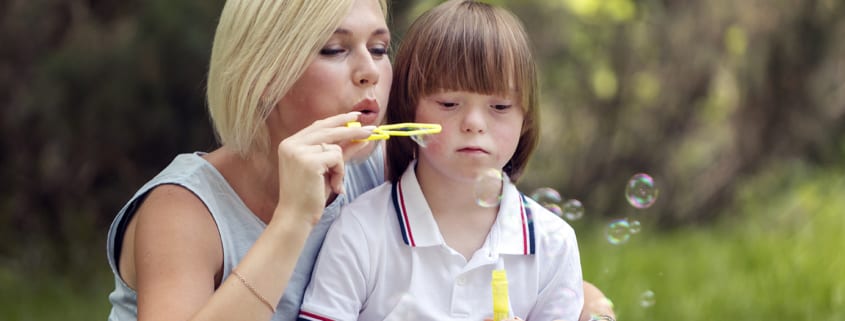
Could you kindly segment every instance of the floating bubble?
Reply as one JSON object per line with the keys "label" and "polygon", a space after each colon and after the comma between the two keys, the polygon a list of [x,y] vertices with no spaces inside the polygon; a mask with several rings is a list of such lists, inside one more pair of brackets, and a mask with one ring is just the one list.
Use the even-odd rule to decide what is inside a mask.
{"label": "floating bubble", "polygon": [[614,245],[624,244],[630,239],[631,235],[630,227],[629,222],[625,219],[620,219],[612,222],[607,226],[606,233],[607,240]]}
{"label": "floating bubble", "polygon": [[631,234],[636,234],[640,232],[641,230],[641,223],[637,220],[629,220],[629,229]]}
{"label": "floating bubble", "polygon": [[480,173],[476,180],[475,189],[476,202],[479,206],[486,207],[494,207],[498,206],[502,198],[503,182],[504,176],[500,170],[493,168],[491,168],[480,172]]}
{"label": "floating bubble", "polygon": [[541,204],[546,203],[560,203],[562,200],[560,193],[554,189],[549,187],[542,187],[537,189],[531,193],[530,197],[536,201]]}
{"label": "floating bubble", "polygon": [[420,147],[425,148],[428,146],[429,140],[429,136],[431,135],[412,135],[414,136],[409,136],[413,141],[417,143]]}
{"label": "floating bubble", "polygon": [[558,204],[548,203],[547,204],[543,204],[544,208],[545,208],[554,214],[560,217],[563,217],[564,213],[564,211]]}
{"label": "floating bubble", "polygon": [[644,292],[643,292],[640,297],[640,305],[644,308],[648,308],[652,306],[656,303],[654,291],[648,290]]}
{"label": "floating bubble", "polygon": [[554,189],[547,187],[537,188],[533,193],[529,196],[539,204],[559,217],[563,217],[564,211],[559,204],[562,202],[562,198],[559,192]]}
{"label": "floating bubble", "polygon": [[584,215],[585,210],[581,202],[576,199],[571,199],[564,203],[563,210],[563,214],[567,221],[573,221],[581,219]]}
{"label": "floating bubble", "polygon": [[647,208],[653,205],[658,196],[658,191],[655,187],[653,178],[647,174],[639,173],[631,177],[627,184],[625,192],[626,198],[630,204],[636,208],[641,209]]}

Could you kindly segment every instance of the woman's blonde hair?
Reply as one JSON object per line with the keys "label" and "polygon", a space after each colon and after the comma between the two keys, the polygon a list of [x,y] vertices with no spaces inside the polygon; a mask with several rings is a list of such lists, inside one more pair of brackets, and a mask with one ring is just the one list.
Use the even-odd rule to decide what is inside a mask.
{"label": "woman's blonde hair", "polygon": [[[311,60],[325,44],[351,9],[354,0],[226,0],[215,35],[210,62],[207,89],[208,108],[219,142],[234,149],[244,157],[255,151],[268,151],[270,143],[265,121],[270,112],[304,72]],[[379,0],[383,13],[387,14],[386,0]]]}
{"label": "woman's blonde hair", "polygon": [[[508,96],[515,89],[525,114],[517,148],[504,170],[514,182],[518,180],[537,144],[539,134],[537,73],[529,40],[519,19],[507,10],[471,0],[453,0],[444,3],[428,11],[414,21],[402,40],[395,58],[393,81],[386,116],[387,123],[398,123],[414,121],[416,109],[420,100],[425,96],[445,90],[465,91]],[[394,181],[398,180],[416,154],[418,146],[409,139],[389,139],[387,143],[388,179]]]}

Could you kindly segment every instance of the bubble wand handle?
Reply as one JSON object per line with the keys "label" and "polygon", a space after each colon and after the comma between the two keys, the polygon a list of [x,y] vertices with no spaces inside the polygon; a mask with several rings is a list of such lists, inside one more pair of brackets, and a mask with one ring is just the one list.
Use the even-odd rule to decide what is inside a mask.
{"label": "bubble wand handle", "polygon": [[491,283],[492,287],[493,307],[493,321],[500,321],[508,319],[509,315],[509,304],[508,283],[505,270],[497,268],[498,269],[493,270]]}

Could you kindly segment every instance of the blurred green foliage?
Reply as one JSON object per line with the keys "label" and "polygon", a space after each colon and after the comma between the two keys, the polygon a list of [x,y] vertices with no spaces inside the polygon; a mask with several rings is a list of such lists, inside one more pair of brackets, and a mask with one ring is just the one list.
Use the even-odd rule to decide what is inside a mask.
{"label": "blurred green foliage", "polygon": [[204,78],[215,22],[223,1],[200,2],[156,0],[137,2],[79,1],[13,1],[4,3],[1,20],[0,49],[0,102],[3,106],[0,142],[2,169],[0,177],[5,183],[0,188],[0,263],[22,266],[24,270],[34,266],[48,270],[84,269],[92,258],[101,264],[101,255],[92,256],[92,244],[102,253],[105,227],[134,189],[150,178],[177,153],[214,147],[214,139],[204,108]]}
{"label": "blurred green foliage", "polygon": [[[620,320],[723,320],[731,319],[752,320],[842,320],[845,316],[845,280],[841,277],[845,271],[845,257],[838,248],[845,240],[841,227],[845,225],[845,197],[845,168],[822,170],[809,168],[799,163],[790,163],[768,172],[740,187],[739,200],[718,223],[704,228],[686,227],[660,232],[651,224],[645,223],[642,231],[631,238],[625,245],[611,245],[605,240],[604,227],[600,225],[575,225],[580,245],[585,278],[594,282],[613,301]],[[642,299],[647,290],[654,293],[654,305],[643,306]],[[648,223],[652,218],[646,213],[633,216]]]}
{"label": "blurred green foliage", "polygon": [[[808,319],[841,320],[843,307],[845,264],[838,250],[845,206],[841,200],[845,139],[845,3],[838,0],[773,1],[688,0],[495,0],[521,16],[534,43],[542,78],[542,142],[521,185],[523,191],[548,186],[584,203],[587,214],[583,221],[573,222],[581,242],[585,276],[609,294],[625,320],[714,319],[741,318],[755,320]],[[104,250],[107,225],[130,195],[179,153],[216,147],[205,109],[204,80],[215,22],[224,1],[9,0],[0,2],[0,175],[0,297],[0,320],[86,319],[105,317],[110,282]],[[623,192],[627,179],[640,171],[654,176],[661,193],[655,206],[636,211],[625,203]],[[623,246],[612,246],[603,241],[603,228],[610,218],[641,217],[645,231]],[[440,0],[392,1],[391,26],[397,43],[411,20]],[[637,306],[637,296],[648,289],[655,292],[658,304],[648,309]]]}

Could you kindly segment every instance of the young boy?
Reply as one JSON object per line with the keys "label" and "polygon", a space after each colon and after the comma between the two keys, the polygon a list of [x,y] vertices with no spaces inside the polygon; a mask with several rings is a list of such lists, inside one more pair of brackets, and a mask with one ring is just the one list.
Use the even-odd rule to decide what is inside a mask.
{"label": "young boy", "polygon": [[[577,320],[584,301],[578,249],[573,228],[518,191],[511,181],[519,178],[538,140],[537,77],[529,42],[520,21],[507,11],[480,2],[466,1],[447,1],[422,15],[412,24],[397,54],[387,116],[388,123],[419,122],[440,124],[443,130],[422,147],[409,139],[393,138],[387,142],[389,182],[365,194],[345,208],[326,237],[299,315],[301,320],[482,320],[493,315],[491,272],[499,266],[507,270],[510,314],[532,320]],[[505,175],[493,188],[502,192],[499,204],[480,206],[475,197],[477,178],[492,167]]]}

